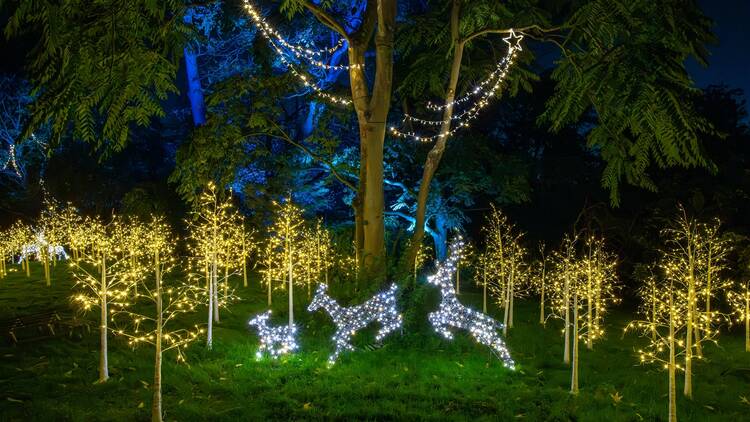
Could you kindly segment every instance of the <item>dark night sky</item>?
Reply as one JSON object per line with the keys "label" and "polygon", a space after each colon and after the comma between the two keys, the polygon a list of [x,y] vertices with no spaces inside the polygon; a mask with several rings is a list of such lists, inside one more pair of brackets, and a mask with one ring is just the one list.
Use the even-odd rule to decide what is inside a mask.
{"label": "dark night sky", "polygon": [[746,99],[750,97],[750,0],[700,0],[699,2],[706,14],[715,21],[714,31],[719,36],[719,44],[709,47],[712,53],[709,68],[705,68],[692,61],[687,65],[691,74],[700,88],[712,84],[725,84],[733,88],[740,88],[744,90]]}

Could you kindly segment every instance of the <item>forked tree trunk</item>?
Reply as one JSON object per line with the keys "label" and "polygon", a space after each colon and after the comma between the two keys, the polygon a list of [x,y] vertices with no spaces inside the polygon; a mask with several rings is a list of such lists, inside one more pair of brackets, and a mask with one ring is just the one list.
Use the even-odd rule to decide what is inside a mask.
{"label": "forked tree trunk", "polygon": [[108,314],[107,303],[108,305],[107,290],[107,278],[106,255],[102,252],[101,265],[101,277],[100,282],[101,286],[100,299],[100,351],[99,374],[99,382],[105,382],[109,379],[108,368]]}

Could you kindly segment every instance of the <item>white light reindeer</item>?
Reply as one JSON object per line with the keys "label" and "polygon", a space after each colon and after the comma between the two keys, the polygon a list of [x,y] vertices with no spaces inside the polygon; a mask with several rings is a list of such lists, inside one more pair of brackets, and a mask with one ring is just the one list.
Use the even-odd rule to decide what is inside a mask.
{"label": "white light reindeer", "polygon": [[34,243],[23,245],[21,249],[17,264],[21,264],[24,259],[29,259],[33,256],[37,260],[42,260],[41,251],[46,247],[48,252],[48,257],[55,256],[57,260],[68,260],[68,255],[63,246],[50,244],[46,239],[44,233],[40,231],[36,233]]}
{"label": "white light reindeer", "polygon": [[269,310],[256,316],[248,322],[248,325],[256,327],[260,338],[260,346],[256,356],[259,360],[262,357],[264,352],[267,352],[275,359],[284,354],[291,353],[297,350],[298,346],[296,342],[296,326],[290,326],[287,324],[275,327],[269,326],[269,320],[272,312]]}
{"label": "white light reindeer", "polygon": [[323,307],[332,318],[337,328],[333,338],[335,345],[335,351],[329,358],[329,364],[334,364],[343,350],[355,350],[350,341],[352,336],[356,334],[356,331],[365,327],[375,320],[382,325],[376,336],[376,340],[380,341],[387,335],[402,326],[402,317],[396,309],[396,296],[397,286],[393,283],[389,289],[376,295],[363,304],[350,307],[342,307],[334,299],[327,295],[327,285],[319,284],[314,297],[307,310],[312,312]]}
{"label": "white light reindeer", "polygon": [[514,369],[515,365],[498,331],[503,325],[487,315],[471,309],[463,305],[458,301],[452,280],[455,272],[457,261],[464,246],[464,240],[458,236],[451,244],[449,257],[444,261],[437,264],[437,273],[429,277],[428,282],[440,288],[442,299],[438,310],[429,314],[429,319],[434,329],[448,339],[452,339],[454,334],[448,329],[452,327],[468,330],[475,339],[480,343],[490,347],[497,357],[501,359],[506,367]]}

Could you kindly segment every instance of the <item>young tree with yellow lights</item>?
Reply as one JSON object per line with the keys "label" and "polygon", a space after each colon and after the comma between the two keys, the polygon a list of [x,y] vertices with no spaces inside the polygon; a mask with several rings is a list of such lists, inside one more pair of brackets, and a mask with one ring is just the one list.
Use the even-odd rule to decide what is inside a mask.
{"label": "young tree with yellow lights", "polygon": [[500,210],[493,206],[492,211],[487,217],[487,222],[483,229],[485,236],[485,257],[488,261],[487,268],[492,270],[490,292],[494,295],[499,306],[504,309],[503,334],[507,336],[507,329],[513,328],[515,299],[524,295],[528,289],[525,264],[526,251],[520,243],[522,235]]}
{"label": "young tree with yellow lights", "polygon": [[305,253],[302,243],[304,238],[302,210],[291,202],[291,198],[287,198],[283,203],[276,203],[276,216],[272,225],[269,229],[269,240],[275,246],[272,250],[276,268],[284,268],[286,279],[286,287],[288,294],[288,301],[289,323],[290,328],[294,326],[293,294],[295,279],[301,271],[298,262]]}
{"label": "young tree with yellow lights", "polygon": [[574,268],[570,278],[571,282],[573,323],[572,332],[573,347],[572,354],[571,393],[577,394],[579,390],[579,383],[580,341],[585,340],[587,349],[592,350],[594,341],[602,337],[604,333],[603,324],[603,316],[607,310],[608,306],[619,301],[615,293],[616,272],[616,257],[605,250],[603,240],[590,235],[583,244],[583,250],[579,259],[572,264]]}
{"label": "young tree with yellow lights", "polygon": [[8,230],[8,235],[10,248],[19,255],[19,262],[27,277],[31,277],[30,262],[30,258],[32,251],[32,246],[35,240],[33,231],[31,227],[25,224],[20,221],[16,221]]}
{"label": "young tree with yellow lights", "polygon": [[737,323],[744,324],[745,332],[745,350],[750,352],[750,281],[745,281],[745,283],[740,286],[740,288],[727,292],[727,299],[731,307],[734,316]]}
{"label": "young tree with yellow lights", "polygon": [[74,288],[76,292],[71,299],[85,311],[98,307],[100,311],[99,325],[100,329],[100,345],[99,382],[105,382],[109,378],[108,363],[108,322],[110,314],[110,306],[119,307],[125,307],[129,306],[134,285],[140,276],[141,268],[132,266],[130,260],[123,257],[122,252],[123,248],[122,239],[117,239],[113,235],[118,229],[118,225],[123,224],[119,218],[116,218],[106,226],[97,219],[89,219],[83,229],[88,233],[88,237],[92,242],[93,253],[85,255],[71,263],[73,276],[75,281]]}
{"label": "young tree with yellow lights", "polygon": [[719,239],[717,229],[719,224],[705,225],[688,216],[684,208],[680,207],[677,217],[671,226],[663,231],[667,246],[660,264],[671,287],[674,291],[674,302],[680,304],[676,309],[683,313],[675,315],[680,321],[684,320],[684,370],[685,374],[684,393],[686,397],[692,398],[693,361],[702,357],[701,344],[706,341],[714,341],[719,332],[714,323],[714,314],[710,307],[710,298],[726,287],[726,283],[716,280],[719,268],[723,265],[723,261],[728,245]]}
{"label": "young tree with yellow lights", "polygon": [[[228,291],[227,285],[223,297],[219,296],[220,283],[219,272],[222,268],[227,268],[231,265],[229,256],[233,256],[238,237],[237,233],[241,223],[239,215],[233,208],[229,196],[222,200],[220,192],[214,183],[209,183],[199,197],[196,207],[192,213],[192,218],[188,223],[191,250],[191,254],[196,271],[190,273],[193,278],[205,277],[206,294],[208,310],[207,335],[207,348],[211,350],[213,342],[213,324],[220,322],[219,309],[227,304],[233,297]],[[225,270],[225,275],[223,283],[228,283],[228,271]]]}
{"label": "young tree with yellow lights", "polygon": [[189,344],[197,340],[204,330],[197,326],[189,329],[183,328],[170,329],[170,323],[184,314],[194,312],[203,302],[205,292],[202,286],[181,282],[171,283],[165,282],[164,276],[174,268],[176,262],[173,251],[175,242],[170,233],[170,229],[162,218],[155,217],[148,223],[142,239],[144,271],[140,272],[137,281],[141,286],[140,293],[135,295],[134,302],[147,302],[153,305],[153,313],[134,312],[129,308],[121,308],[113,313],[112,319],[117,326],[116,333],[127,337],[129,345],[135,348],[142,344],[151,344],[155,349],[152,413],[152,422],[162,422],[162,355],[169,350],[176,350],[178,361],[184,361],[183,349]]}
{"label": "young tree with yellow lights", "polygon": [[572,321],[571,316],[573,288],[578,276],[578,265],[576,251],[578,241],[578,237],[566,234],[563,239],[560,249],[552,253],[550,261],[549,284],[550,306],[550,311],[548,318],[552,317],[557,318],[562,320],[564,324],[563,332],[564,338],[564,347],[563,360],[565,364],[570,364],[571,360],[570,342]]}
{"label": "young tree with yellow lights", "polygon": [[335,262],[334,253],[330,232],[325,227],[321,219],[318,219],[315,225],[303,230],[298,262],[299,272],[303,282],[307,285],[307,289],[308,297],[311,297],[312,289],[312,285],[319,282],[323,282],[328,284],[329,271]]}

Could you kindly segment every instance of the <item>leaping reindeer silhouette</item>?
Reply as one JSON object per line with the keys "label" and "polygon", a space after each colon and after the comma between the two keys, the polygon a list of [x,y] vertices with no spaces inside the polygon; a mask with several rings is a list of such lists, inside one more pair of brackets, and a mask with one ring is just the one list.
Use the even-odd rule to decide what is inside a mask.
{"label": "leaping reindeer silhouette", "polygon": [[256,316],[248,322],[248,325],[256,327],[260,338],[260,346],[256,356],[259,360],[264,352],[268,352],[274,359],[284,354],[294,352],[298,347],[295,339],[296,331],[296,327],[286,324],[275,327],[269,325],[271,311],[269,310]]}
{"label": "leaping reindeer silhouette", "polygon": [[478,342],[490,347],[494,354],[504,362],[504,366],[514,370],[515,365],[498,331],[503,325],[484,313],[478,312],[463,305],[458,301],[453,285],[453,275],[456,271],[457,262],[464,244],[463,240],[459,235],[451,244],[449,257],[444,261],[437,264],[437,273],[427,278],[428,282],[440,288],[442,299],[438,310],[429,314],[429,319],[436,331],[448,339],[453,339],[453,333],[448,329],[452,327],[468,330]]}
{"label": "leaping reindeer silhouette", "polygon": [[329,364],[334,364],[343,350],[355,350],[350,341],[356,331],[365,327],[375,320],[382,325],[375,338],[378,342],[390,333],[401,327],[402,323],[402,317],[397,311],[395,294],[397,290],[396,284],[392,284],[389,289],[376,295],[364,303],[359,305],[348,307],[342,307],[326,293],[328,285],[320,284],[316,290],[315,295],[307,310],[312,312],[323,307],[332,318],[337,328],[333,338],[335,345],[335,351],[329,358]]}

